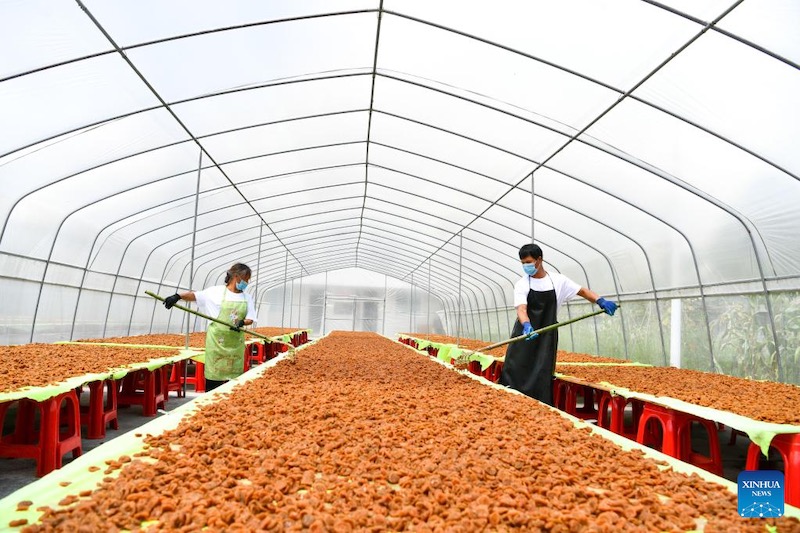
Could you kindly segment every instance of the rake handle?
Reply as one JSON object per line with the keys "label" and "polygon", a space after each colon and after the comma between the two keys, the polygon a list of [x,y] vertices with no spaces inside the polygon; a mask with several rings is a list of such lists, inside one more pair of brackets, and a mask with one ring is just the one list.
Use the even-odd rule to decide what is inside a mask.
{"label": "rake handle", "polygon": [[[605,311],[601,309],[575,318],[554,324],[549,325],[536,330],[533,333],[539,334],[556,329],[574,323],[578,321],[604,313]],[[491,350],[509,344],[523,340],[529,337],[528,335],[521,335],[516,337],[510,338],[472,351],[463,353],[462,358],[468,357],[477,352],[482,352]]]}
{"label": "rake handle", "polygon": [[[233,328],[235,327],[235,325],[218,319],[178,304],[174,304],[172,308],[179,309],[183,311],[200,317],[213,322]],[[239,330],[249,335],[269,341],[274,342],[271,338],[249,330],[243,329]],[[164,302],[166,299],[146,289],[145,294],[146,294],[160,301]]]}

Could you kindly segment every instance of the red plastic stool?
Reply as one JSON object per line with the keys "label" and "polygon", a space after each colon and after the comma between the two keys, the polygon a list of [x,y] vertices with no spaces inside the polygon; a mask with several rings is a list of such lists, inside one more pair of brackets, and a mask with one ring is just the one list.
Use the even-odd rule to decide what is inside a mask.
{"label": "red plastic stool", "polygon": [[[742,431],[732,428],[731,429],[731,433],[729,439],[728,445],[735,445],[737,437],[738,436],[748,437],[747,436],[747,434]],[[721,430],[724,427],[720,427]]]}
{"label": "red plastic stool", "polygon": [[[117,384],[115,380],[109,379],[102,381],[89,382],[89,405],[85,407],[81,405],[80,412],[81,425],[87,427],[86,439],[104,439],[109,422],[113,429],[119,429],[117,406]],[[105,385],[106,395],[104,399],[104,384]]]}
{"label": "red plastic stool", "polygon": [[[625,436],[633,440],[636,440],[639,422],[643,409],[643,402],[635,399],[627,399],[618,395],[613,395],[608,391],[601,391],[598,403],[598,425],[617,434]],[[631,424],[626,425],[624,416],[625,410],[629,404],[632,408],[632,417]]]}
{"label": "red plastic stool", "polygon": [[[17,458],[33,458],[37,464],[37,477],[41,477],[62,466],[62,458],[64,454],[71,451],[74,459],[82,454],[80,430],[80,408],[75,390],[71,390],[41,402],[25,399],[0,404],[0,429],[5,423],[5,417],[12,404],[17,403],[18,407],[13,434],[0,436],[0,457]],[[39,426],[35,426],[35,413],[39,411]],[[61,404],[66,401],[65,409],[61,410]],[[61,431],[62,423],[67,427]],[[62,421],[62,412],[65,416]]]}
{"label": "red plastic stool", "polygon": [[[82,449],[80,425],[80,406],[77,394],[73,389],[54,398],[48,402],[46,415],[47,431],[52,433],[55,437],[54,441],[55,449],[55,468],[61,468],[63,464],[63,457],[67,452],[72,452],[73,459],[79,457],[82,453]],[[63,402],[67,403],[62,408]]]}
{"label": "red plastic stool", "polygon": [[[10,407],[14,404],[18,404],[13,434],[0,435],[0,457],[11,458],[30,458],[35,460],[37,465],[36,476],[41,477],[55,469],[55,458],[54,447],[47,432],[47,424],[45,420],[48,400],[37,402],[27,399],[21,399],[0,404],[0,431],[5,425],[5,418]],[[40,420],[38,429],[34,427],[35,414],[38,410]]]}
{"label": "red plastic stool", "polygon": [[264,358],[265,356],[265,361],[271,360],[272,358],[276,357],[277,353],[277,347],[276,343],[266,342],[264,346],[265,353]]}
{"label": "red plastic stool", "polygon": [[266,361],[265,351],[265,347],[264,343],[260,342],[253,342],[247,346],[247,357],[249,357],[251,366],[255,363],[261,363]]}
{"label": "red plastic stool", "polygon": [[[712,421],[656,405],[646,403],[643,409],[637,433],[637,443],[659,447],[661,452],[704,469],[721,476],[722,472],[721,454],[716,424]],[[691,447],[691,426],[693,422],[701,424],[707,430],[710,456],[705,456],[693,451]],[[662,438],[653,440],[653,433],[648,430],[648,422],[657,422],[662,432]]]}
{"label": "red plastic stool", "polygon": [[502,372],[503,362],[495,360],[491,364],[483,373],[483,376],[488,380],[494,383],[498,381]]}
{"label": "red plastic stool", "polygon": [[[770,443],[770,448],[775,449],[781,456],[784,462],[785,502],[791,505],[800,506],[800,434],[779,434],[774,437]],[[762,454],[759,446],[752,442],[748,449],[745,470],[758,470]]]}
{"label": "red plastic stool", "polygon": [[243,372],[247,372],[250,368],[251,364],[251,362],[249,354],[249,348],[246,344],[244,350]]}
{"label": "red plastic stool", "polygon": [[[599,414],[595,406],[595,399],[598,392],[593,387],[586,385],[579,385],[568,389],[568,398],[570,407],[575,411],[571,414],[583,419],[596,419]],[[583,401],[582,405],[578,406],[578,400],[579,396]]]}
{"label": "red plastic stool", "polygon": [[566,401],[566,395],[569,383],[560,379],[556,378],[553,381],[553,406],[563,411],[566,411],[565,407]]}
{"label": "red plastic stool", "polygon": [[166,391],[167,396],[170,392],[176,392],[178,398],[185,396],[184,386],[184,376],[186,368],[186,360],[181,360],[171,365],[168,371],[168,375]]}
{"label": "red plastic stool", "polygon": [[[594,396],[594,389],[588,386],[574,383],[556,378],[553,382],[553,406],[574,416],[585,418],[595,418],[598,412],[594,410],[593,400]],[[587,406],[585,411],[579,411],[577,398],[581,395],[584,399],[584,406],[588,405],[591,401],[591,410]],[[586,393],[587,388],[590,392]]]}
{"label": "red plastic stool", "polygon": [[[563,402],[563,410],[569,414],[583,419],[596,418],[597,412],[594,407],[594,389],[589,386],[577,384],[569,382],[563,382],[567,385],[562,387],[561,394],[558,399]],[[583,400],[583,405],[578,408],[578,399],[580,396]],[[555,399],[555,391],[554,393],[554,401]]]}
{"label": "red plastic stool", "polygon": [[166,401],[166,367],[160,367],[151,371],[145,370],[138,370],[128,374],[123,378],[117,399],[119,406],[141,405],[143,409],[143,415],[150,417],[155,416],[158,407],[164,409]]}
{"label": "red plastic stool", "polygon": [[204,364],[193,360],[188,363],[194,367],[194,375],[187,375],[186,380],[187,385],[193,385],[195,392],[205,392]]}

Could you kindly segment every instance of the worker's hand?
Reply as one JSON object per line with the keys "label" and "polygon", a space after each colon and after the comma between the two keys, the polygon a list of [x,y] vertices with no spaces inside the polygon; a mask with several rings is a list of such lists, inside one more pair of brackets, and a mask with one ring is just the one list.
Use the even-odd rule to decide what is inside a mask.
{"label": "worker's hand", "polygon": [[538,337],[538,333],[535,333],[533,328],[530,322],[527,322],[523,323],[523,334],[527,336],[526,341],[529,341],[537,337]]}
{"label": "worker's hand", "polygon": [[245,320],[241,319],[235,323],[235,326],[230,328],[231,330],[239,332],[241,329],[245,324]]}
{"label": "worker's hand", "polygon": [[177,293],[173,295],[168,297],[164,299],[164,305],[166,309],[171,309],[175,304],[181,300],[181,298]]}
{"label": "worker's hand", "polygon": [[605,300],[604,298],[599,298],[596,302],[599,307],[609,315],[613,316],[617,308],[617,304],[612,301]]}

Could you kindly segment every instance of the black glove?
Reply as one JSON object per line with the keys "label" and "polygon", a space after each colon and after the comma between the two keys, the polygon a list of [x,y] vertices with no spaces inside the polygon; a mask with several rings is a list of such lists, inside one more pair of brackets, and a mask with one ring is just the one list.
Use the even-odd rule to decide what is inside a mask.
{"label": "black glove", "polygon": [[181,300],[181,298],[177,293],[173,295],[168,297],[164,299],[164,305],[166,309],[171,309],[175,304]]}
{"label": "black glove", "polygon": [[241,331],[240,328],[242,328],[245,324],[245,320],[241,319],[237,321],[236,320],[235,326],[231,327],[230,329],[237,332]]}

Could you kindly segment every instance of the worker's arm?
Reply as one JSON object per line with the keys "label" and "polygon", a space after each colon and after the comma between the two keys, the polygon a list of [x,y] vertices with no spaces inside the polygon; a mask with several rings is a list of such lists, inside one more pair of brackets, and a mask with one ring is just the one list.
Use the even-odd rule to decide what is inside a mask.
{"label": "worker's arm", "polygon": [[530,337],[526,340],[531,340],[539,335],[534,333],[533,332],[533,328],[530,322],[527,312],[527,304],[522,304],[516,307],[518,319],[520,323],[523,327],[523,334]]}
{"label": "worker's arm", "polygon": [[523,324],[530,321],[527,312],[527,304],[523,304],[516,307],[517,316],[520,324]]}
{"label": "worker's arm", "polygon": [[596,293],[587,288],[581,287],[577,294],[592,303],[595,303],[609,315],[613,315],[618,306],[615,302],[602,298]]}
{"label": "worker's arm", "polygon": [[577,294],[577,295],[582,297],[587,300],[591,303],[596,303],[599,298],[599,295],[587,288],[581,287]]}

